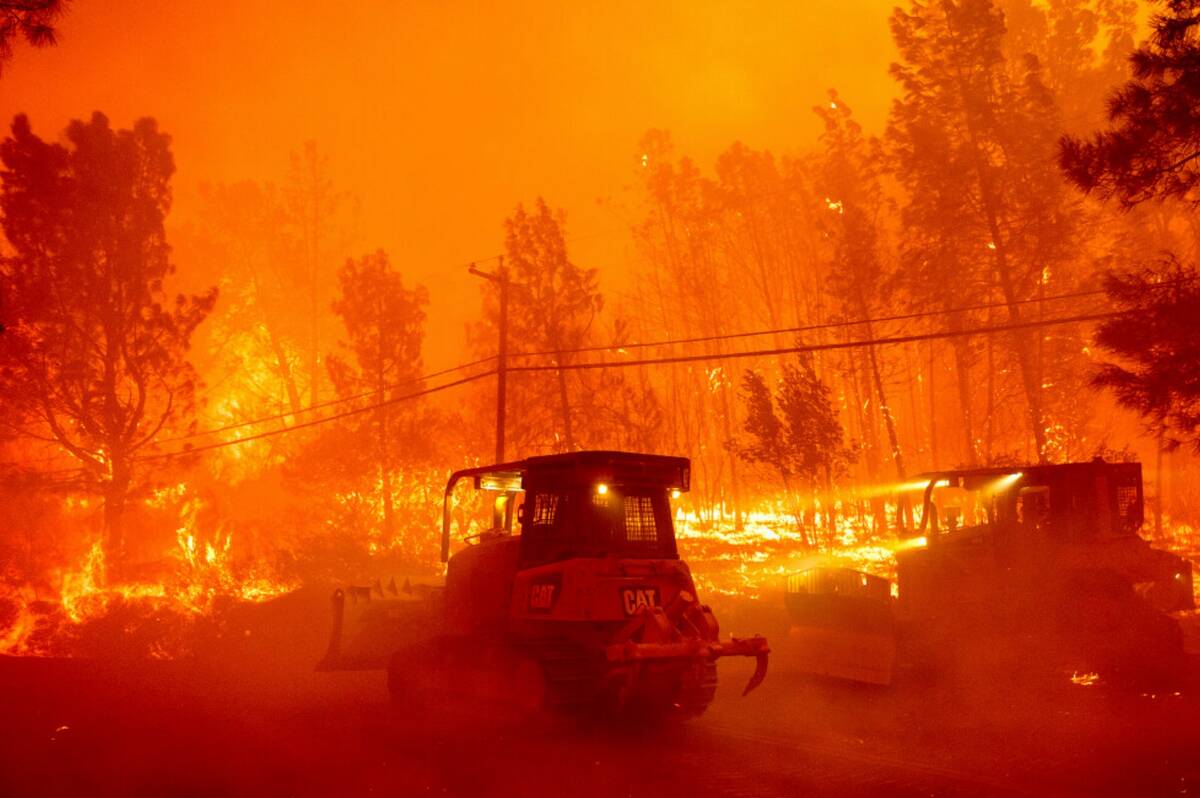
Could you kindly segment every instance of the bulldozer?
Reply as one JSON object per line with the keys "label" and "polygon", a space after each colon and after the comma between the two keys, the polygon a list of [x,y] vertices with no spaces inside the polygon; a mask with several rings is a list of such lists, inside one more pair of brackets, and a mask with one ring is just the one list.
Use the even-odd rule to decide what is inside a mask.
{"label": "bulldozer", "polygon": [[820,630],[826,651],[838,650],[829,640],[841,640],[842,649],[871,653],[870,662],[857,662],[849,655],[836,663],[807,651],[821,666],[813,670],[848,679],[890,683],[894,666],[925,672],[977,672],[981,669],[1023,674],[1096,674],[1112,680],[1170,677],[1186,664],[1180,627],[1171,613],[1195,609],[1191,564],[1183,558],[1151,546],[1139,533],[1143,523],[1143,483],[1140,463],[1092,462],[943,471],[919,475],[914,486],[921,493],[920,525],[897,545],[895,591],[878,588],[878,577],[834,579],[818,572],[794,576],[784,596],[801,630]]}
{"label": "bulldozer", "polygon": [[[689,489],[691,463],[685,458],[610,451],[581,451],[459,470],[450,475],[444,495],[440,559],[446,564],[444,584],[352,586],[333,592],[334,628],[321,670],[386,669],[388,686],[394,702],[453,694],[523,713],[547,709],[605,714],[700,715],[715,697],[717,659],[729,656],[755,657],[756,667],[742,695],[750,693],[766,676],[769,648],[764,637],[720,639],[718,623],[710,608],[699,601],[690,570],[677,553],[671,501]],[[463,538],[465,546],[451,556],[454,490],[466,479],[493,499],[491,528]]]}

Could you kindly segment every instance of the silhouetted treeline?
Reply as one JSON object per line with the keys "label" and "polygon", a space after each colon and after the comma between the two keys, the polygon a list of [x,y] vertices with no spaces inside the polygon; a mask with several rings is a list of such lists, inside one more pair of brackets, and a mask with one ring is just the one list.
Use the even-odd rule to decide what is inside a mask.
{"label": "silhouetted treeline", "polygon": [[[834,542],[838,518],[890,526],[907,522],[904,508],[885,507],[878,493],[859,501],[856,485],[905,480],[928,468],[1131,456],[1144,428],[1122,403],[1149,421],[1150,449],[1195,440],[1200,379],[1194,372],[1197,136],[1197,2],[1166,1],[1148,42],[1134,51],[1137,7],[1126,0],[932,0],[906,3],[892,14],[894,103],[882,130],[864,130],[853,114],[854,97],[810,98],[821,132],[779,156],[735,141],[709,166],[676,151],[668,131],[650,130],[636,150],[635,270],[621,287],[572,254],[570,221],[551,199],[519,198],[497,229],[505,253],[479,288],[479,318],[468,331],[470,366],[431,378],[424,369],[428,297],[403,254],[355,238],[354,201],[330,178],[329,155],[306,143],[277,182],[204,185],[200,210],[165,238],[174,169],[168,137],[151,119],[114,131],[102,114],[70,125],[61,144],[40,138],[21,116],[3,144],[3,340],[5,503],[28,516],[3,568],[35,571],[35,541],[56,511],[105,527],[110,558],[145,559],[172,546],[172,534],[138,518],[200,501],[212,512],[206,533],[293,574],[353,573],[380,556],[432,568],[440,483],[449,468],[492,458],[496,378],[417,397],[422,392],[494,369],[500,318],[498,281],[508,282],[507,457],[583,448],[625,448],[682,454],[693,458],[693,509],[738,524],[758,506],[790,514],[816,544]],[[42,42],[59,4],[49,3],[28,24],[0,32]],[[33,494],[69,497],[68,509],[34,506]]]}

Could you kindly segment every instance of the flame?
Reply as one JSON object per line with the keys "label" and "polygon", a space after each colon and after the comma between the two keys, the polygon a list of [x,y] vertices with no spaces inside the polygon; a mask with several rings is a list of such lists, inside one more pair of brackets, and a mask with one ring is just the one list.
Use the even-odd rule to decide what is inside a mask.
{"label": "flame", "polygon": [[[153,577],[115,578],[101,541],[89,538],[72,565],[50,573],[44,581],[0,591],[0,653],[26,655],[63,654],[74,633],[119,611],[139,610],[167,615],[185,625],[220,613],[230,602],[259,603],[296,588],[298,584],[247,558],[234,525],[219,519],[189,484],[182,482],[153,491],[141,504],[163,514],[174,533],[171,551]],[[873,492],[864,488],[839,497],[820,496],[804,532],[787,500],[768,501],[744,516],[739,528],[731,515],[703,508],[688,499],[674,503],[679,553],[690,565],[697,587],[710,594],[771,601],[790,573],[819,565],[846,567],[894,580],[897,552],[925,544],[921,538],[897,539],[893,503],[886,503],[887,518],[872,517],[862,499]],[[379,558],[399,558],[436,567],[439,551],[428,521],[440,514],[440,471],[394,474],[390,480],[394,521],[390,529],[384,524],[383,481],[331,496],[325,527],[331,530],[353,531],[364,553]],[[1200,554],[1200,535],[1189,526],[1166,521],[1164,538],[1156,543],[1195,560]],[[475,493],[462,496],[455,526],[455,539],[480,532],[485,508]],[[87,509],[83,499],[69,499],[63,504],[78,515]],[[892,495],[919,487],[899,483],[886,487]],[[165,644],[152,655],[168,657],[181,653]],[[1018,479],[1019,472],[997,478]]]}
{"label": "flame", "polygon": [[15,655],[22,655],[30,653],[30,641],[36,631],[37,621],[36,617],[25,603],[19,601],[16,605],[16,613],[8,628],[0,632],[0,653]]}
{"label": "flame", "polygon": [[[233,557],[233,534],[226,529],[200,530],[198,522],[204,503],[179,485],[150,495],[147,505],[164,507],[172,496],[187,496],[181,504],[176,538],[177,548],[167,560],[159,580],[113,580],[102,540],[93,541],[75,567],[59,571],[56,595],[44,601],[29,600],[32,589],[8,595],[0,594],[0,609],[6,604],[15,608],[15,615],[6,627],[0,625],[0,653],[15,655],[41,655],[60,652],[79,628],[109,616],[115,609],[132,607],[176,617],[186,624],[212,614],[219,599],[256,604],[295,589],[296,585],[253,568],[239,568]],[[165,659],[179,653],[157,645],[150,654]],[[80,501],[71,506],[85,506]]]}
{"label": "flame", "polygon": [[106,563],[101,541],[97,540],[91,547],[77,571],[69,572],[63,576],[60,601],[68,617],[75,623],[82,623],[88,615],[89,611],[94,609],[97,598],[103,603]]}
{"label": "flame", "polygon": [[817,538],[824,538],[821,548],[814,548],[791,514],[777,509],[763,509],[747,514],[741,529],[737,529],[732,517],[704,517],[681,508],[676,511],[676,530],[681,555],[689,564],[698,587],[709,593],[755,599],[765,598],[773,588],[780,587],[789,573],[820,565],[838,565],[893,579],[895,570],[895,550],[903,544],[893,537],[874,531],[881,526],[872,515],[838,514],[832,534],[826,530],[826,519],[819,513],[815,519]]}

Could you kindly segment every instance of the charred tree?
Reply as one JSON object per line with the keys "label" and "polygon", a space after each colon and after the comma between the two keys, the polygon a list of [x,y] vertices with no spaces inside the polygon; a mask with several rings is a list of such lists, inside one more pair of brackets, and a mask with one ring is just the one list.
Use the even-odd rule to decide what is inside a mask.
{"label": "charred tree", "polygon": [[322,371],[320,363],[321,345],[322,298],[327,283],[326,254],[334,234],[333,224],[344,198],[335,191],[333,182],[329,176],[328,158],[319,150],[316,141],[307,141],[299,153],[292,153],[290,171],[285,191],[288,220],[299,243],[299,257],[303,265],[303,283],[308,300],[307,317],[309,400],[312,405],[320,402]]}
{"label": "charred tree", "polygon": [[[581,372],[570,371],[571,353],[589,342],[594,323],[603,306],[596,270],[580,267],[569,259],[563,231],[565,213],[552,210],[541,197],[530,210],[520,204],[505,222],[505,269],[511,284],[508,314],[509,341],[520,342],[514,355],[537,353],[555,365],[550,385],[538,372],[510,380],[509,426],[515,428],[517,440],[526,440],[526,446],[543,450],[570,451],[580,446],[577,404],[583,401],[582,379],[572,376]],[[493,339],[499,310],[489,292],[485,299],[485,325],[489,328],[486,338]],[[552,419],[541,416],[544,408],[557,408]]]}
{"label": "charred tree", "polygon": [[[1043,69],[1034,55],[1005,53],[1005,16],[991,0],[939,0],[893,12],[892,29],[902,60],[892,67],[904,93],[894,106],[888,129],[899,178],[909,196],[906,206],[906,281],[916,295],[932,299],[951,285],[963,286],[970,301],[953,305],[979,304],[993,287],[999,294],[1010,324],[1024,321],[1022,309],[1051,275],[1068,268],[1079,212],[1053,168],[1059,113],[1053,96],[1042,80]],[[1039,461],[1047,460],[1046,387],[1034,331],[1015,331],[1004,337],[1016,367],[1026,406],[1027,428]],[[961,382],[968,363],[966,353],[955,347]],[[974,393],[972,384],[960,384],[960,394]],[[973,457],[976,446],[973,435],[967,449]]]}
{"label": "charred tree", "polygon": [[[742,384],[747,413],[744,429],[748,440],[736,448],[743,459],[768,465],[779,474],[786,491],[790,493],[792,480],[799,480],[808,490],[810,509],[816,513],[816,494],[823,486],[826,492],[821,508],[828,520],[833,477],[842,473],[855,456],[846,443],[829,387],[816,374],[810,358],[802,357],[798,363],[784,363],[776,389],[773,394],[762,375],[753,371],[744,372]],[[817,528],[799,521],[805,514],[797,511],[798,524],[815,543]]]}
{"label": "charred tree", "polygon": [[114,130],[98,112],[88,122],[73,121],[60,145],[36,137],[25,116],[18,116],[0,149],[4,168],[0,209],[5,233],[14,253],[3,260],[3,274],[10,287],[10,324],[2,356],[10,387],[10,406],[20,412],[5,421],[22,434],[52,441],[80,462],[104,496],[105,551],[113,570],[119,571],[125,560],[124,513],[127,497],[139,478],[139,456],[151,448],[162,430],[188,428],[197,376],[187,358],[190,336],[216,303],[216,288],[198,296],[168,296],[165,283],[174,271],[163,224],[171,204],[170,180],[175,169],[169,139],[151,118],[139,120],[131,130]]}
{"label": "charred tree", "polygon": [[[395,399],[419,391],[425,316],[428,294],[423,286],[407,288],[400,273],[393,268],[386,253],[381,250],[356,260],[348,260],[338,272],[340,295],[331,308],[342,320],[348,336],[339,348],[353,360],[338,354],[329,356],[327,360],[330,379],[340,397],[368,395],[377,406],[373,413],[376,457],[385,534],[390,544],[395,536],[393,474],[397,460],[407,459],[396,451],[398,440],[394,427],[398,416],[412,417],[411,409],[398,407]],[[402,446],[413,446],[416,432],[410,424],[406,436],[399,441]]]}

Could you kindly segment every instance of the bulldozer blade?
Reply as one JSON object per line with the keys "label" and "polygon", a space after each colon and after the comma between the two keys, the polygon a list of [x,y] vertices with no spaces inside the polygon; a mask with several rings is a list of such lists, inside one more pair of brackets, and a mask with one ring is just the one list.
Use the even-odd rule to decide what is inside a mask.
{"label": "bulldozer blade", "polygon": [[744,697],[758,687],[763,681],[767,673],[769,652],[763,651],[756,654],[756,667],[754,672],[743,691],[742,696]]}
{"label": "bulldozer blade", "polygon": [[[438,624],[437,610],[424,600],[416,598],[374,598],[369,595],[373,589],[353,586],[346,589],[338,588],[332,594],[333,623],[326,653],[317,666],[318,671],[349,671],[386,669],[394,652],[428,635],[429,630]],[[368,593],[361,601],[347,602],[347,597],[354,597],[359,590]]]}

